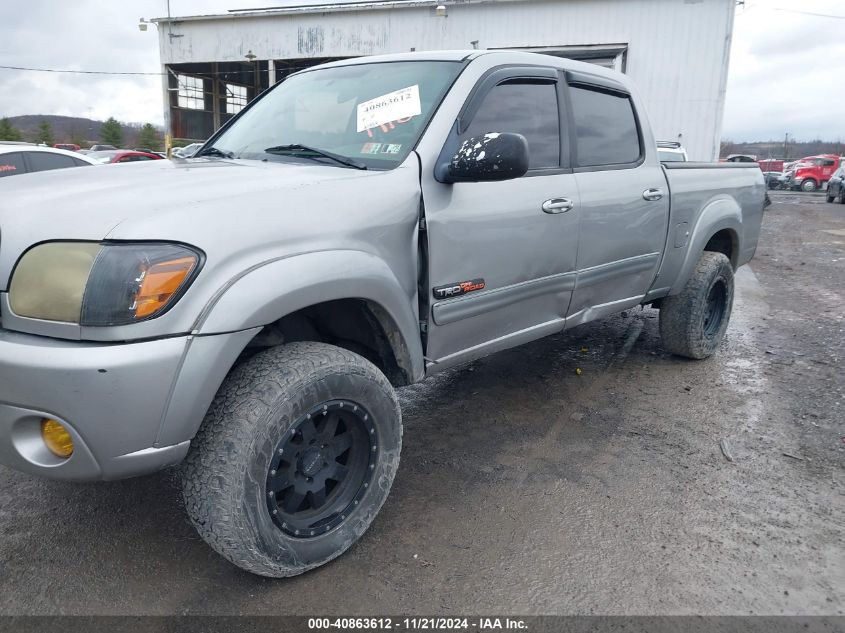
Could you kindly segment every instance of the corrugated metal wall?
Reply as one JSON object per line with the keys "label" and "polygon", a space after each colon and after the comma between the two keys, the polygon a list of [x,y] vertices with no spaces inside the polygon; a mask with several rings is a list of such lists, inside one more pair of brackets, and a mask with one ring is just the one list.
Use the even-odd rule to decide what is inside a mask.
{"label": "corrugated metal wall", "polygon": [[249,50],[261,60],[353,56],[415,50],[472,49],[471,42],[477,39],[479,48],[528,48],[614,44],[627,44],[626,73],[636,81],[649,109],[649,115],[657,140],[682,140],[692,160],[713,160],[718,153],[735,0],[518,0],[448,4],[448,17],[436,17],[434,7],[377,8],[349,11],[254,14],[173,22],[172,32],[183,37],[168,37],[166,26],[160,29],[162,63],[242,61]]}

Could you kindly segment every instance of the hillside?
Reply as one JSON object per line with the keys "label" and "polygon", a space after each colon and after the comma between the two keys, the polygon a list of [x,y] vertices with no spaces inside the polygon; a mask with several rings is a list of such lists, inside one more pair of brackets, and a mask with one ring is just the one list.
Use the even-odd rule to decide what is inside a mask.
{"label": "hillside", "polygon": [[[103,121],[80,117],[74,117],[51,115],[23,115],[21,116],[8,117],[9,122],[22,133],[25,140],[32,140],[37,133],[39,124],[43,121],[47,121],[50,125],[57,143],[68,143],[75,142],[84,147],[100,141],[100,131]],[[125,147],[134,147],[142,123],[128,123],[122,125],[125,142]]]}

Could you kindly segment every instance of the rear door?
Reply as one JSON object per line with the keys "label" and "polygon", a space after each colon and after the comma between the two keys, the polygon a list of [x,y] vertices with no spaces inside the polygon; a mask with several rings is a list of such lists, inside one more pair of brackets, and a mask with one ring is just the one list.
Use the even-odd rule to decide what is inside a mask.
{"label": "rear door", "polygon": [[663,170],[653,150],[647,152],[646,147],[655,145],[645,134],[640,124],[634,101],[623,86],[610,79],[584,74],[567,72],[569,119],[572,140],[572,162],[580,198],[580,227],[576,285],[569,311],[568,326],[600,317],[639,303],[654,280],[666,239],[669,210],[669,195]]}
{"label": "rear door", "polygon": [[480,79],[464,107],[443,152],[453,155],[447,150],[464,140],[490,133],[520,133],[529,143],[529,172],[523,177],[507,181],[445,184],[423,178],[429,269],[429,277],[422,292],[427,292],[428,318],[426,357],[436,361],[436,369],[561,330],[574,285],[579,213],[577,186],[568,163],[568,150],[560,119],[562,100],[560,75],[555,69],[539,67],[510,67],[493,71]]}

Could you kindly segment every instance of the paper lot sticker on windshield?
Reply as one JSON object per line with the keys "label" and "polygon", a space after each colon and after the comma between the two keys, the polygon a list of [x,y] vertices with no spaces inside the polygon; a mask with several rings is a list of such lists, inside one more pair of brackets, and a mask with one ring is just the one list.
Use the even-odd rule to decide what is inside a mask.
{"label": "paper lot sticker on windshield", "polygon": [[413,85],[358,104],[357,109],[357,132],[362,132],[400,119],[407,118],[421,114],[421,105],[418,85]]}

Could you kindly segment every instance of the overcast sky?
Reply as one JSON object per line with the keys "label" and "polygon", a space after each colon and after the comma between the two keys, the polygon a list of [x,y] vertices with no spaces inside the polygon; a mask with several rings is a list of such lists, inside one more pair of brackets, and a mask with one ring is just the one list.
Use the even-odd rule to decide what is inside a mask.
{"label": "overcast sky", "polygon": [[[782,138],[785,132],[798,139],[845,140],[845,19],[798,14],[778,9],[845,16],[844,0],[749,0],[736,14],[723,134],[723,139],[746,141]],[[5,10],[0,25],[0,65],[90,70],[159,72],[157,31],[153,25],[144,33],[137,28],[139,17],[158,17],[166,13],[164,0],[73,0],[27,0],[18,11]],[[59,114],[104,119],[110,115],[127,122],[163,122],[159,77],[54,74],[0,70],[0,117],[24,114]],[[270,0],[171,0],[173,15],[225,13],[227,9],[284,4]]]}

